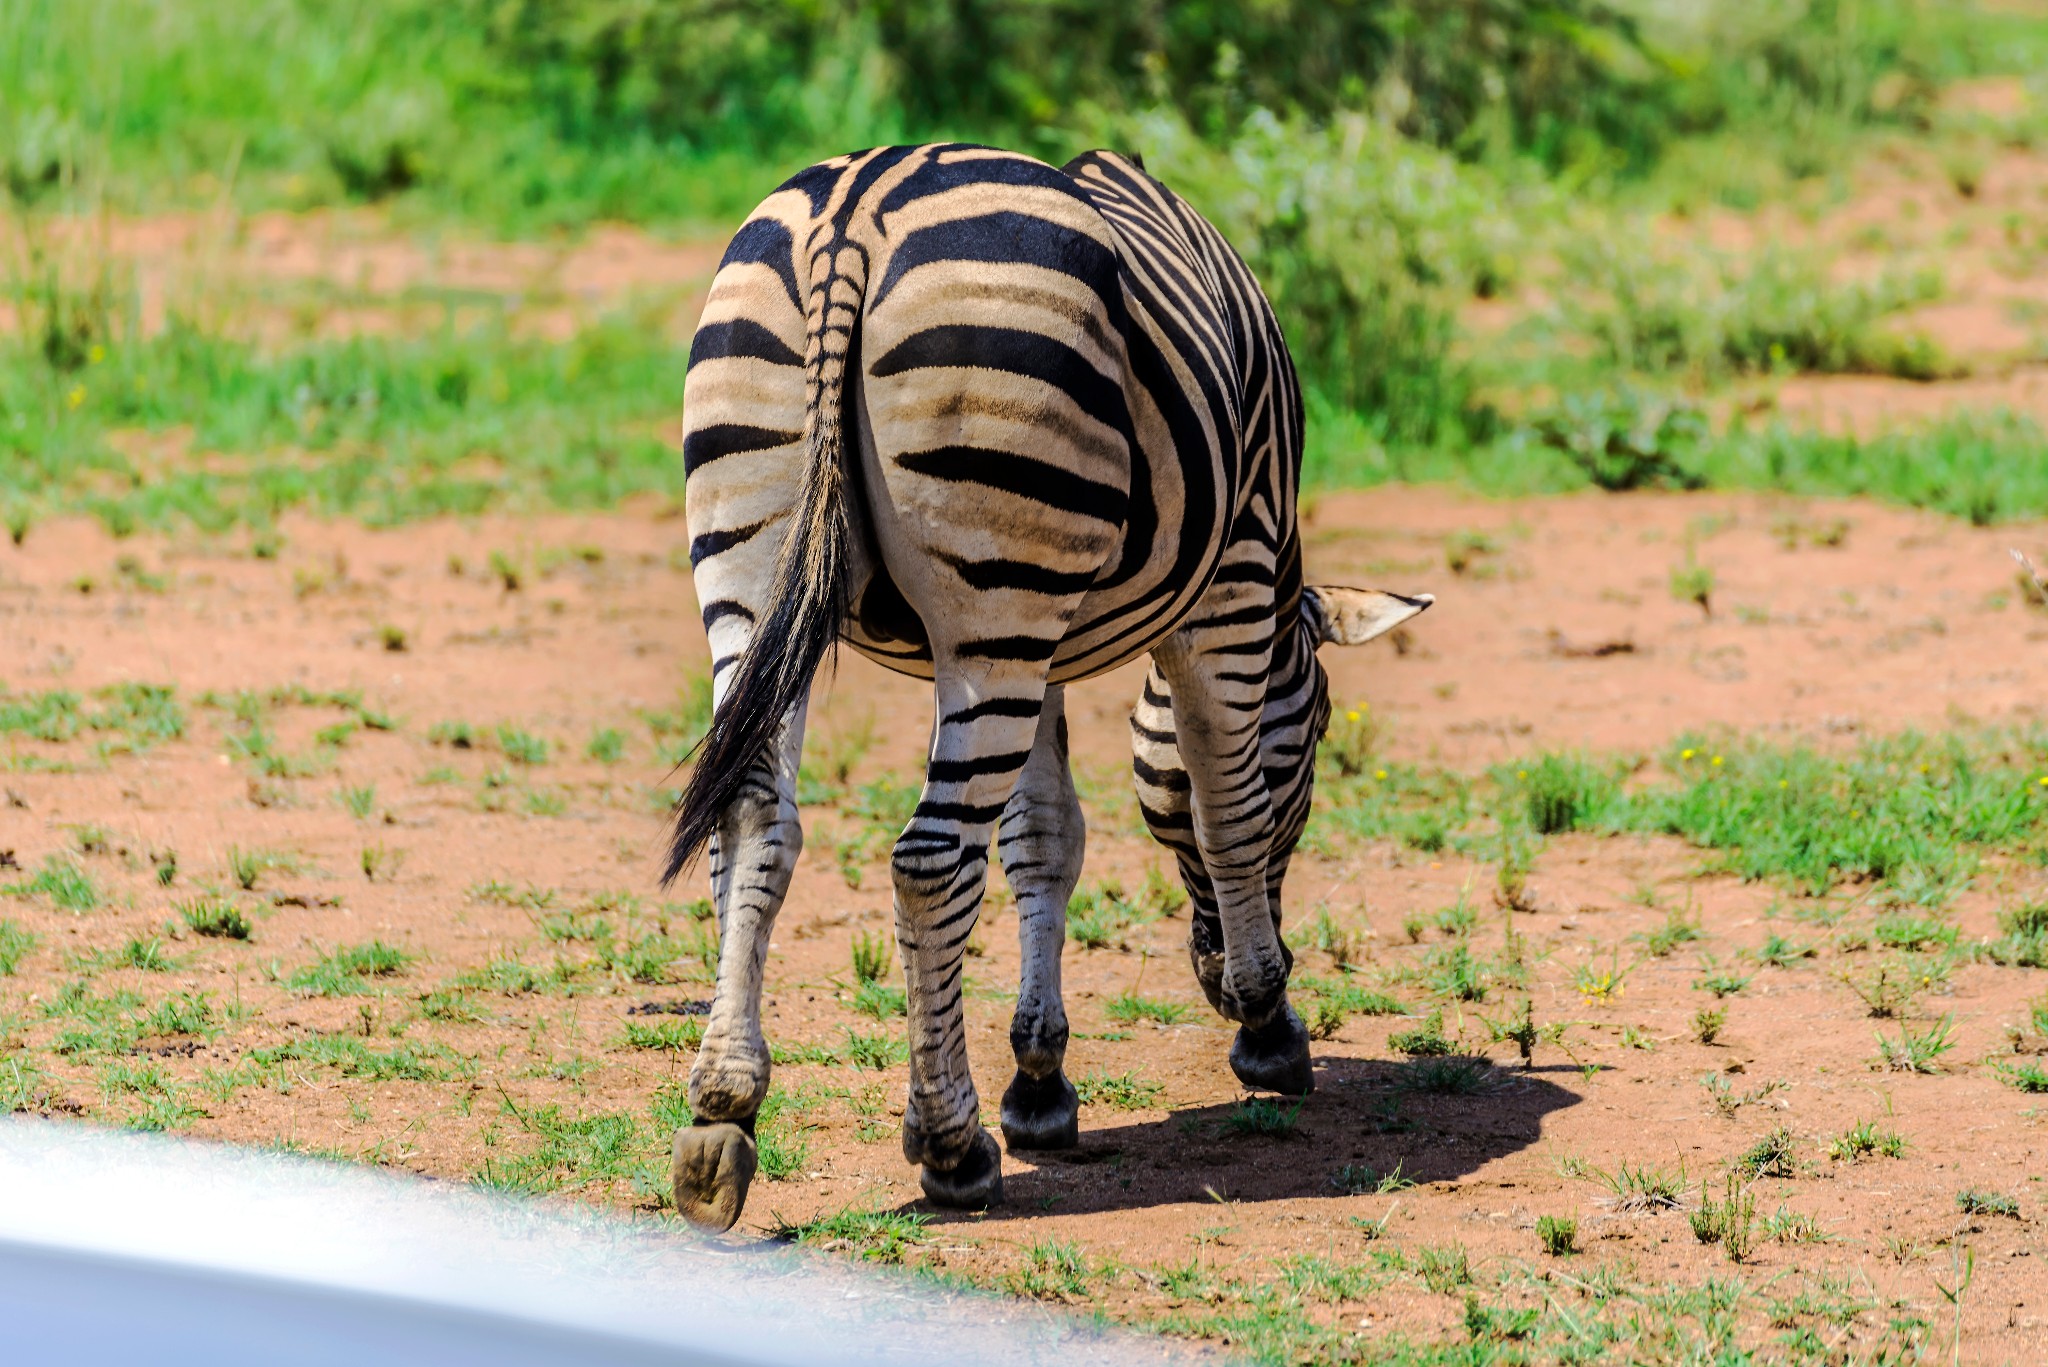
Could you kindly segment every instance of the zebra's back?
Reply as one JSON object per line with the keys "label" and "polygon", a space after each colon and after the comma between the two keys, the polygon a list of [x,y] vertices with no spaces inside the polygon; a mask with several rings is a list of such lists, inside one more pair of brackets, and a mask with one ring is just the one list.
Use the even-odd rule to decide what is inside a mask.
{"label": "zebra's back", "polygon": [[[804,170],[770,196],[736,235],[715,281],[691,355],[685,422],[692,549],[716,661],[727,667],[752,621],[717,585],[766,578],[805,469],[807,404],[818,385],[843,381],[849,476],[859,490],[855,591],[843,634],[858,649],[897,671],[931,677],[933,651],[921,623],[938,606],[971,594],[987,632],[969,647],[992,656],[1048,658],[1055,683],[1099,673],[1134,658],[1183,621],[1246,526],[1291,550],[1293,483],[1299,449],[1299,399],[1262,294],[1224,241],[1180,199],[1115,154],[1090,153],[1062,169],[993,149],[947,144],[856,153]],[[1053,626],[1035,608],[1061,604]],[[1003,624],[1038,618],[1022,636]]]}

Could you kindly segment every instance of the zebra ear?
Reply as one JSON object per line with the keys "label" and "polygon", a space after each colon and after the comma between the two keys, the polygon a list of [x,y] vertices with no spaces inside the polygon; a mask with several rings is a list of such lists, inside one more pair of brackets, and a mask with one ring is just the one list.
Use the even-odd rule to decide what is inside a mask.
{"label": "zebra ear", "polygon": [[1335,586],[1310,586],[1303,588],[1303,617],[1321,642],[1348,645],[1360,645],[1391,630],[1430,607],[1434,600],[1430,594],[1401,595],[1386,591]]}

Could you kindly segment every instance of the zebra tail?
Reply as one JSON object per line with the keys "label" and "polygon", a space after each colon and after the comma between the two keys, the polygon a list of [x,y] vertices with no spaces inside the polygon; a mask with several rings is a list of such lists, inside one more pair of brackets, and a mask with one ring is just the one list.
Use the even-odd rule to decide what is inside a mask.
{"label": "zebra tail", "polygon": [[829,304],[812,312],[807,343],[811,370],[807,395],[805,473],[769,595],[771,609],[759,622],[705,736],[696,747],[694,768],[676,808],[662,883],[667,887],[695,861],[776,736],[789,709],[804,698],[826,653],[835,647],[847,610],[851,531],[842,424],[845,368],[852,363],[852,333],[864,282],[835,273],[821,292]]}

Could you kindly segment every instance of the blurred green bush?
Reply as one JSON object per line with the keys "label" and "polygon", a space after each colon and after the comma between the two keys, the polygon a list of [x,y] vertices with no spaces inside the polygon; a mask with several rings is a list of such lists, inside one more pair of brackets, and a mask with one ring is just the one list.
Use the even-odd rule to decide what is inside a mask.
{"label": "blurred green bush", "polygon": [[[1822,442],[1783,453],[1753,439],[1717,444],[1599,399],[1512,431],[1477,395],[1605,388],[1634,377],[1702,385],[1782,370],[1871,370],[1927,378],[1948,365],[1930,346],[1886,330],[1884,317],[1939,287],[1927,279],[1843,286],[1804,258],[1662,260],[1614,208],[1645,186],[1678,211],[1824,171],[1857,129],[1926,123],[1941,82],[1985,70],[2048,70],[2048,24],[1946,0],[987,0],[53,0],[0,0],[0,200],[64,210],[239,202],[292,208],[395,199],[401,212],[523,234],[607,218],[725,230],[780,178],[818,156],[884,142],[950,138],[1013,146],[1057,162],[1092,145],[1131,149],[1219,224],[1268,286],[1311,395],[1311,474],[1352,481],[1430,477],[1450,451],[1472,477],[1504,488],[1548,481],[1691,482],[1709,445],[1758,479],[1801,482],[1837,461]],[[90,352],[107,299],[62,293],[31,271],[16,271],[14,310],[35,324],[48,365],[68,376]],[[1527,279],[1549,300],[1547,328],[1477,346],[1455,326],[1459,310]],[[1957,445],[1958,468],[2015,444],[2003,434]],[[2032,501],[1976,497],[1995,517]]]}

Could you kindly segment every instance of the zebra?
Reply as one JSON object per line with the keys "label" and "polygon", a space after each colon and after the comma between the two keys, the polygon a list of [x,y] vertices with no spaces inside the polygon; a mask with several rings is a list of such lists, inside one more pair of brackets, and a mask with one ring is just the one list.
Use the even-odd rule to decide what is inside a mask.
{"label": "zebra", "polygon": [[934,682],[935,713],[920,799],[890,856],[911,1043],[901,1147],[932,1203],[978,1209],[1002,1200],[1001,1151],[981,1122],[962,1018],[963,958],[985,887],[992,838],[1014,895],[1023,967],[1010,1035],[1018,1071],[1001,1099],[1001,1127],[1012,1150],[1073,1145],[1079,1099],[1061,1070],[1069,1032],[1059,984],[1066,909],[1083,864],[1083,819],[1069,767],[1064,686],[1150,654],[1132,725],[1136,782],[1147,826],[1174,854],[1191,900],[1189,955],[1206,999],[1237,1028],[1229,1063],[1244,1085],[1300,1096],[1312,1087],[1307,1032],[1285,993],[1292,959],[1278,932],[1281,882],[1308,815],[1314,750],[1330,715],[1318,644],[1366,642],[1426,609],[1430,596],[1303,584],[1296,507],[1304,411],[1291,358],[1270,305],[1248,268],[1210,224],[1128,155],[1091,151],[1059,168],[1013,152],[960,143],[852,152],[800,171],[769,196],[734,235],[714,278],[688,358],[683,449],[690,559],[712,657],[714,714],[675,812],[663,880],[670,883],[707,848],[721,943],[714,999],[687,1086],[693,1121],[673,1137],[674,1199],[685,1218],[714,1232],[736,1223],[758,1161],[752,1127],[771,1073],[759,1009],[769,934],[803,844],[795,788],[811,680],[839,641],[893,670]]}

